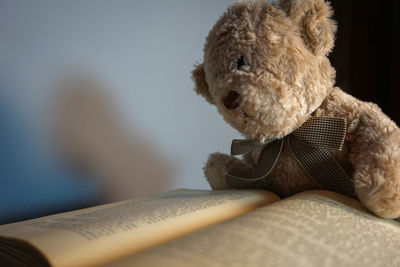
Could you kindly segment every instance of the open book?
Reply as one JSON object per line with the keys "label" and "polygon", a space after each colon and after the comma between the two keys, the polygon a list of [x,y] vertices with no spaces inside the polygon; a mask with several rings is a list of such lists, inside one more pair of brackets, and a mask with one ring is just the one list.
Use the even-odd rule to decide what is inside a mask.
{"label": "open book", "polygon": [[282,200],[272,193],[259,190],[243,190],[209,191],[182,189],[150,197],[121,202],[0,226],[0,266],[11,266],[25,264],[29,266],[91,266],[95,265],[124,266],[356,266],[400,266],[400,224],[392,220],[379,219],[364,209],[359,202],[332,192],[324,191],[310,191]]}

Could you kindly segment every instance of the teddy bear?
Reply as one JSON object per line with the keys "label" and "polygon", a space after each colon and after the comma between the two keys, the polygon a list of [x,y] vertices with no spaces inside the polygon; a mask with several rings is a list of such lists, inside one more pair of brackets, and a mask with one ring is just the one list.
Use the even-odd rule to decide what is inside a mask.
{"label": "teddy bear", "polygon": [[[334,86],[335,80],[335,69],[331,66],[328,56],[333,47],[337,25],[332,18],[333,13],[329,3],[322,0],[283,0],[271,2],[264,0],[246,0],[235,3],[222,15],[210,31],[205,41],[203,61],[195,65],[192,75],[196,93],[204,97],[206,101],[215,106],[226,122],[242,134],[247,145],[256,143],[249,149],[244,146],[235,148],[246,152],[241,159],[232,155],[214,153],[210,155],[204,167],[204,173],[213,190],[242,187],[230,184],[228,177],[250,181],[260,165],[269,163],[270,167],[263,179],[246,186],[266,189],[284,197],[307,190],[320,189],[321,185],[309,173],[327,169],[338,170],[342,180],[335,181],[335,174],[326,181],[336,185],[349,184],[355,196],[365,207],[378,216],[386,218],[396,218],[400,216],[400,128],[382,112],[376,104],[361,101]],[[334,168],[328,168],[329,162],[323,162],[318,166],[313,166],[314,159],[308,153],[307,147],[293,148],[294,137],[309,124],[326,118],[340,121],[314,129],[314,135],[320,132],[328,132],[338,123],[345,127],[341,148],[328,150],[328,161],[334,161]],[[273,152],[278,147],[279,157],[272,157],[272,164],[263,151],[269,150]],[[296,148],[302,156],[303,164],[295,152]],[[271,147],[270,142],[279,144]]]}

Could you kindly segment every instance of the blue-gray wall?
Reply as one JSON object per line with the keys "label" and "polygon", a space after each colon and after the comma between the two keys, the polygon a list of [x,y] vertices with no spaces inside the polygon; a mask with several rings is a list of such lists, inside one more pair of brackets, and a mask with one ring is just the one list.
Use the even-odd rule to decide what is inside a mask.
{"label": "blue-gray wall", "polygon": [[202,50],[205,38],[209,30],[228,5],[232,4],[234,0],[217,1],[213,0],[125,1],[118,0],[112,1],[93,0],[86,1],[20,0],[1,0],[0,8],[0,97],[15,109],[29,129],[29,134],[41,147],[47,147],[46,129],[49,118],[49,107],[48,102],[55,81],[70,70],[82,69],[99,77],[107,83],[113,98],[117,103],[123,119],[129,127],[139,129],[176,164],[177,170],[176,178],[168,189],[179,187],[208,188],[201,169],[209,153],[216,151],[228,152],[231,139],[239,137],[238,133],[229,127],[214,108],[193,92],[193,84],[190,78],[190,72],[194,63],[202,60]]}

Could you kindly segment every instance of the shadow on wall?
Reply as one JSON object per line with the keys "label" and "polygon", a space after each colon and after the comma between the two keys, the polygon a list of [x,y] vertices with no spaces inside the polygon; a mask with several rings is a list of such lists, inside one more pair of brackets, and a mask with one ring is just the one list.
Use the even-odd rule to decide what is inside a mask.
{"label": "shadow on wall", "polygon": [[172,172],[172,164],[160,155],[154,147],[138,132],[128,132],[113,109],[112,102],[101,89],[101,84],[88,79],[74,78],[62,83],[62,90],[58,90],[51,104],[53,106],[52,141],[53,148],[58,153],[52,153],[52,159],[41,156],[43,152],[30,137],[31,130],[12,112],[13,108],[0,100],[0,170],[0,224],[32,218],[58,212],[81,208],[101,203],[126,199],[162,191],[171,182]]}
{"label": "shadow on wall", "polygon": [[172,163],[162,156],[146,137],[138,130],[134,132],[128,130],[120,119],[109,96],[98,81],[86,77],[73,77],[63,83],[54,104],[54,134],[58,150],[72,166],[86,172],[101,182],[104,196],[107,201],[115,201],[164,191],[172,178]]}

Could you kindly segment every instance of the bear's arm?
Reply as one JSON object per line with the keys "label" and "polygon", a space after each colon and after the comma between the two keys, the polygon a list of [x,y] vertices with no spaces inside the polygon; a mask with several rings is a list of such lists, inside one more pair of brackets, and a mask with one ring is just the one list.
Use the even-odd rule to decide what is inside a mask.
{"label": "bear's arm", "polygon": [[384,114],[376,104],[363,102],[345,93],[336,87],[331,95],[321,107],[324,109],[324,115],[331,115],[348,118],[348,135],[346,139],[349,147],[349,153],[348,158],[353,166],[353,173],[352,178],[357,196],[364,205],[376,214],[382,217],[395,218],[400,216],[400,130],[396,124]]}
{"label": "bear's arm", "polygon": [[207,179],[210,185],[213,190],[219,190],[228,189],[229,187],[226,181],[227,173],[239,177],[250,178],[254,170],[254,168],[249,164],[233,156],[220,153],[212,153],[209,157],[207,162],[204,168],[204,172]]}
{"label": "bear's arm", "polygon": [[396,124],[392,121],[379,109],[377,105],[369,103],[364,103],[361,107],[358,126],[354,134],[351,151],[349,158],[354,166],[354,184],[358,198],[372,211],[380,216],[385,217],[395,218],[400,216],[400,131]]}

